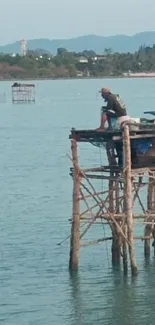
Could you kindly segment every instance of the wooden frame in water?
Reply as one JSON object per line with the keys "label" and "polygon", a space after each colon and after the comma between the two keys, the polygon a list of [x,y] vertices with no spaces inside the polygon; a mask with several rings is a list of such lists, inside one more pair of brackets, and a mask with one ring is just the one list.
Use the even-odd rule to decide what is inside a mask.
{"label": "wooden frame in water", "polygon": [[35,85],[33,84],[24,84],[15,82],[12,86],[12,103],[35,103],[35,95],[36,97],[35,90]]}
{"label": "wooden frame in water", "polygon": [[[134,246],[134,240],[139,240],[144,241],[144,252],[146,257],[150,256],[150,240],[155,238],[155,166],[140,167],[132,168],[131,161],[131,137],[137,139],[140,135],[131,135],[127,124],[121,132],[123,144],[123,165],[121,169],[115,162],[115,156],[113,144],[113,135],[107,134],[101,135],[103,142],[106,137],[106,148],[109,164],[109,166],[101,166],[97,168],[91,168],[81,169],[78,160],[77,144],[81,141],[86,142],[95,143],[100,136],[97,132],[86,132],[84,137],[84,131],[79,132],[73,129],[70,136],[71,140],[71,145],[73,168],[69,171],[73,179],[73,209],[71,223],[71,229],[70,252],[69,266],[71,270],[78,270],[80,247],[103,243],[107,241],[112,241],[112,263],[120,263],[121,259],[126,274],[128,270],[128,262],[130,261],[132,275],[136,275],[138,271]],[[105,237],[83,242],[82,240],[91,227],[96,224],[109,225],[111,230],[111,236]],[[93,184],[93,180],[102,180],[110,184],[105,191],[99,191],[97,187]],[[144,225],[144,233],[140,236],[134,235],[135,225]],[[81,211],[81,202],[84,202],[86,207],[84,211]],[[144,189],[145,191],[146,202],[143,201]],[[150,136],[155,137],[155,129]],[[85,223],[84,228],[80,228],[82,223]]]}

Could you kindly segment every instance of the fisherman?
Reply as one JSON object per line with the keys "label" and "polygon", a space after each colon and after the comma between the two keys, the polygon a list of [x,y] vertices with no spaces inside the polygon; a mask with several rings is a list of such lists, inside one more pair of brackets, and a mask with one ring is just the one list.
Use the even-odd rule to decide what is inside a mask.
{"label": "fisherman", "polygon": [[111,129],[112,127],[112,118],[119,119],[117,118],[121,118],[127,116],[126,107],[123,101],[118,94],[116,95],[111,93],[110,89],[104,88],[103,87],[100,91],[102,97],[105,101],[107,104],[107,106],[103,106],[102,108],[101,115],[101,124],[99,128],[96,130],[100,130],[104,131],[104,127],[107,120],[108,122],[108,129]]}

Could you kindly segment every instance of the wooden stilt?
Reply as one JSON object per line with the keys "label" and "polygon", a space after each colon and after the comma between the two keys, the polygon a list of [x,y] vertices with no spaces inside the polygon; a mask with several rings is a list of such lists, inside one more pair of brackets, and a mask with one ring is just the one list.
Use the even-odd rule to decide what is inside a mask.
{"label": "wooden stilt", "polygon": [[[113,223],[111,226],[112,230],[112,235],[113,237],[111,250],[112,252],[112,264],[115,265],[120,263],[120,232],[119,232],[117,227],[116,224]],[[109,182],[109,212],[113,214],[114,214],[115,207],[114,206],[114,192],[115,194],[116,192],[116,190],[114,186],[114,182],[115,181],[111,180]],[[118,202],[118,200],[116,204],[117,206]],[[116,194],[118,197],[118,191],[117,194]],[[115,192],[113,191],[115,190]]]}
{"label": "wooden stilt", "polygon": [[154,256],[155,254],[155,225],[152,230],[153,241],[152,245],[154,248]]}
{"label": "wooden stilt", "polygon": [[[113,223],[112,227],[113,231],[112,230],[113,235],[112,248],[112,261],[113,265],[119,264],[120,263],[121,249],[121,234],[117,225]],[[113,204],[110,205],[110,208],[114,210],[110,210],[111,213],[112,211],[119,214],[120,209],[119,192],[119,183],[116,179],[115,184],[113,181],[113,187],[114,187],[112,191],[113,196],[111,199],[113,200]],[[120,223],[118,220],[118,224],[120,227]],[[115,202],[115,206],[114,208],[114,204]],[[115,198],[114,196],[115,193]]]}
{"label": "wooden stilt", "polygon": [[[150,256],[150,239],[145,239],[144,244],[144,254],[146,258],[149,258]],[[151,230],[149,229],[151,228],[150,225],[147,225],[145,226],[144,237],[150,237]]]}
{"label": "wooden stilt", "polygon": [[[148,211],[151,211],[152,205],[152,183],[151,185],[152,180],[151,177],[149,177],[148,184],[147,202],[147,207]],[[144,242],[144,254],[146,258],[150,257],[150,239],[146,239]],[[151,231],[150,227],[151,228],[149,224],[146,224],[144,232],[144,236],[150,236]]]}
{"label": "wooden stilt", "polygon": [[[153,177],[152,179],[150,172],[149,174],[148,190],[147,201],[147,211],[148,209],[149,213],[153,213],[155,210],[155,181]],[[148,258],[150,255],[150,239],[145,239],[144,246],[144,253],[146,258]],[[150,237],[151,231],[152,233],[152,228],[150,224],[148,224],[150,223],[146,224],[144,234],[145,237]],[[147,218],[147,222],[151,221],[151,218]]]}
{"label": "wooden stilt", "polygon": [[[123,224],[122,228],[124,235],[122,249],[123,247],[123,263],[124,275],[127,275],[128,271],[128,253],[127,244],[127,240],[124,239],[127,238],[128,240],[128,232],[127,221],[125,220],[123,220]],[[126,208],[126,200],[124,200],[123,203],[123,213],[125,214],[127,209]],[[125,161],[125,157],[123,154],[123,158]],[[125,193],[125,188],[124,191]]]}
{"label": "wooden stilt", "polygon": [[[122,240],[122,236],[120,230],[118,229],[121,229],[121,223],[119,220],[117,223],[117,233],[116,231],[117,235],[117,259],[118,263],[120,263],[121,251]],[[115,183],[115,212],[119,214],[121,210],[120,197],[120,185],[118,180],[116,180]],[[117,173],[116,176],[117,178]]]}
{"label": "wooden stilt", "polygon": [[[120,263],[120,234],[118,231],[117,225],[113,223],[111,226],[112,230],[112,235],[113,237],[111,250],[112,252],[112,264],[115,265]],[[116,194],[116,205],[118,209],[118,197],[119,193],[118,190],[118,186],[116,191],[116,185],[115,187],[116,181],[115,183],[113,179],[114,177],[114,173],[112,172],[110,173],[109,186],[109,212],[113,214],[115,209],[114,204],[114,199],[115,201],[114,194],[114,190]],[[114,150],[114,146],[113,142],[109,141],[110,142],[107,142],[106,148],[108,160],[110,165],[114,165],[118,164],[116,162]]]}
{"label": "wooden stilt", "polygon": [[[117,241],[116,228],[114,224],[111,225],[112,231],[112,244],[111,248],[112,256],[112,263],[114,266],[117,262]],[[110,179],[109,182],[109,212],[113,214],[114,212],[114,184],[113,180]],[[113,176],[112,174],[111,177]]]}
{"label": "wooden stilt", "polygon": [[[124,274],[126,275],[128,271],[128,258],[127,254],[128,256],[127,251],[127,242],[124,238],[123,241],[123,262]],[[123,227],[123,230],[125,237],[128,237],[127,232],[127,224],[125,223]]]}
{"label": "wooden stilt", "polygon": [[115,194],[116,206],[115,211],[118,215],[120,212],[120,205],[119,196],[120,198],[119,191],[120,191],[119,186],[119,181],[116,181],[115,184]]}
{"label": "wooden stilt", "polygon": [[119,234],[117,229],[115,225],[113,223],[112,227],[113,231],[112,232],[113,237],[112,244],[112,264],[115,265],[120,264],[120,253],[121,249],[119,238],[120,240],[120,234]]}
{"label": "wooden stilt", "polygon": [[136,275],[138,272],[135,253],[134,249],[133,228],[132,204],[132,185],[131,176],[132,178],[131,169],[131,155],[130,140],[129,127],[126,125],[124,128],[123,137],[123,141],[124,161],[123,171],[124,173],[124,179],[125,183],[124,184],[124,190],[125,212],[127,220],[128,234],[128,240],[130,244],[129,247],[129,251],[131,267],[132,275]]}
{"label": "wooden stilt", "polygon": [[[73,168],[70,169],[70,174],[73,178],[73,212],[70,221],[72,225],[70,245],[70,257],[69,266],[71,270],[77,270],[79,261],[79,251],[80,247],[86,247],[90,245],[97,245],[102,242],[112,240],[112,261],[115,265],[120,263],[120,256],[123,256],[124,275],[128,272],[128,255],[130,259],[132,275],[136,275],[138,271],[136,261],[136,257],[134,249],[134,240],[140,240],[145,242],[145,256],[150,256],[150,241],[154,239],[154,248],[155,246],[155,160],[148,159],[148,165],[151,161],[151,165],[145,166],[142,161],[136,162],[131,170],[131,154],[130,143],[131,139],[141,139],[145,138],[146,133],[138,135],[133,135],[129,134],[129,127],[126,125],[123,132],[119,135],[121,143],[121,153],[122,151],[122,139],[123,145],[124,165],[122,169],[116,162],[115,145],[117,140],[111,134],[106,132],[93,134],[94,131],[84,130],[79,131],[79,135],[72,134],[72,158],[68,155],[69,159],[73,162]],[[77,149],[77,142],[88,142],[101,147],[102,142],[106,143],[107,154],[109,165],[90,168],[81,169],[78,164]],[[112,236],[97,239],[93,238],[89,241],[85,240],[85,235],[93,225],[101,226],[109,225],[112,232]],[[134,225],[140,225],[145,227],[145,235],[133,237],[133,229]],[[145,201],[141,195],[141,188],[144,188],[143,195],[148,190],[148,200],[147,207]],[[99,190],[100,185],[96,181],[105,179],[104,189]],[[86,206],[80,213],[80,203]],[[137,202],[140,210],[137,214]],[[110,187],[106,188],[107,180]],[[80,221],[82,230],[80,233]]]}
{"label": "wooden stilt", "polygon": [[[113,224],[111,225],[112,231],[112,235],[113,237],[111,250],[112,252],[112,264],[115,265],[120,263],[120,252],[119,235],[118,230],[115,224]],[[110,173],[109,186],[109,212],[113,214],[114,212],[114,191],[116,190],[114,184],[114,179],[113,181],[114,175],[114,173],[112,172]],[[107,142],[106,148],[108,160],[110,165],[116,165],[116,161],[114,151],[114,147],[113,142],[109,141],[110,142]],[[118,193],[117,194],[118,196]]]}
{"label": "wooden stilt", "polygon": [[80,203],[79,199],[80,195],[80,178],[78,165],[77,146],[77,142],[73,139],[71,143],[72,155],[73,163],[74,167],[73,182],[73,206],[72,225],[71,232],[70,251],[70,257],[69,266],[70,270],[77,270],[78,268],[79,257],[80,241]]}

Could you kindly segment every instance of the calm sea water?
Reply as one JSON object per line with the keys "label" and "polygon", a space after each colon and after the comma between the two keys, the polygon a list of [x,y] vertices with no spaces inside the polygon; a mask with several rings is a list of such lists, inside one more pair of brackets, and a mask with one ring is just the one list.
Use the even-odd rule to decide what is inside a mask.
{"label": "calm sea water", "polygon": [[[56,245],[62,240],[66,238],[70,232],[70,225],[68,220],[71,216],[72,182],[69,175],[70,162],[65,153],[70,153],[69,131],[72,127],[81,128],[96,128],[99,124],[102,101],[97,92],[102,86],[111,87],[114,92],[119,93],[127,103],[129,114],[136,117],[143,114],[145,110],[155,109],[155,79],[139,79],[113,80],[103,80],[44,81],[36,82],[36,105],[11,105],[11,82],[0,82],[0,94],[6,91],[7,103],[0,103],[0,272],[0,323],[8,325],[96,325],[107,324],[116,325],[154,325],[155,277],[155,259],[152,251],[150,265],[145,264],[143,253],[143,242],[136,243],[137,258],[139,269],[138,279],[132,280],[130,276],[124,278],[122,270],[113,269],[111,265],[110,246],[105,244],[86,248],[81,250],[79,274],[71,277],[68,271],[68,262],[69,244],[66,240],[62,246]],[[101,153],[99,149],[88,144],[81,144],[79,149],[82,166],[96,166],[100,164],[101,158]],[[95,225],[88,235],[89,239],[104,237],[103,228]],[[106,235],[109,229],[105,229]]]}

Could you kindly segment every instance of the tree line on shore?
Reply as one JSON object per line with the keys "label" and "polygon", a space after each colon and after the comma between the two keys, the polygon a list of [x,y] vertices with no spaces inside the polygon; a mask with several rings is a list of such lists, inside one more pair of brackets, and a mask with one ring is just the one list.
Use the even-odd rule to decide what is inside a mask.
{"label": "tree line on shore", "polygon": [[111,49],[105,49],[104,54],[102,55],[98,55],[93,51],[84,51],[80,53],[70,52],[60,47],[57,51],[57,55],[53,56],[48,53],[44,53],[43,49],[41,52],[39,50],[27,52],[26,56],[0,54],[0,79],[17,79],[54,78],[98,77],[121,77],[125,73],[155,72],[155,45],[151,47],[145,46],[141,46],[137,52],[133,53],[113,53]]}

